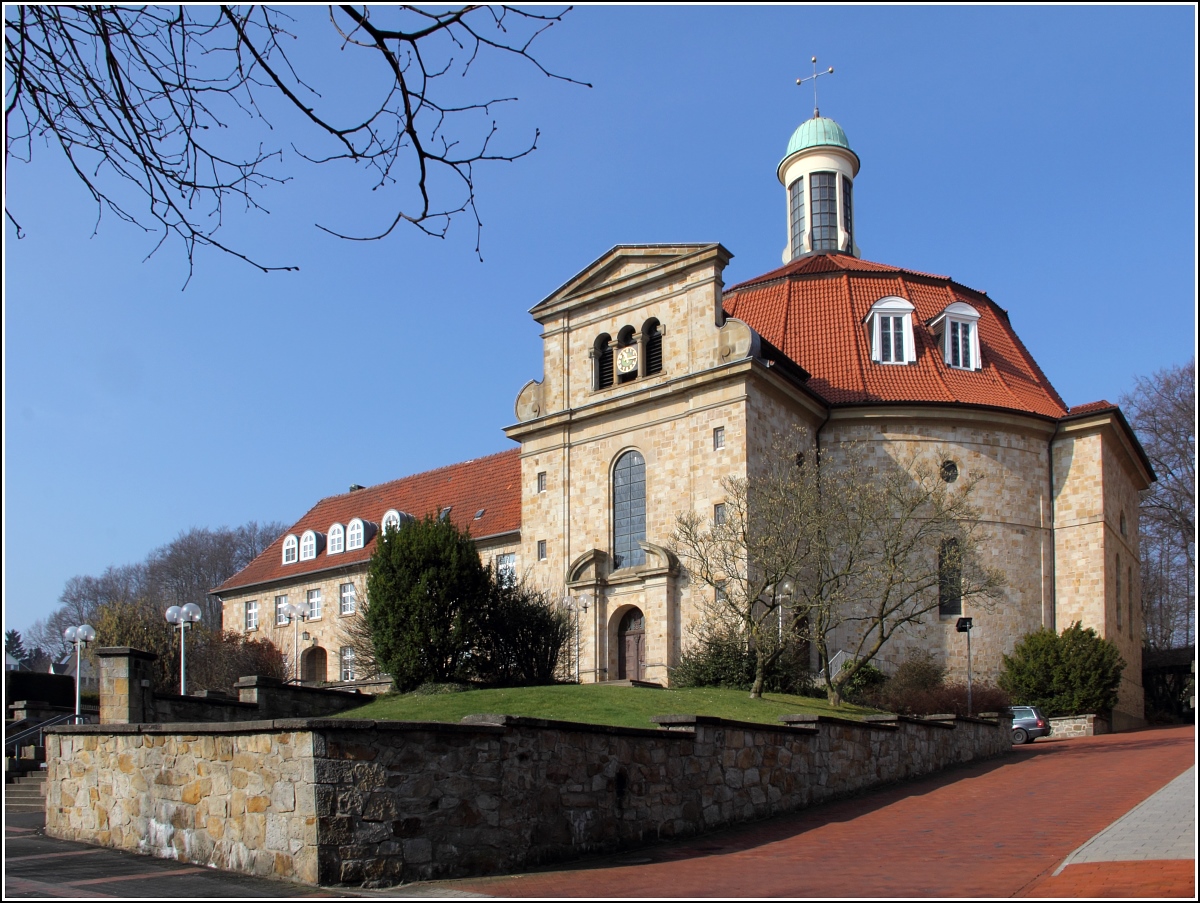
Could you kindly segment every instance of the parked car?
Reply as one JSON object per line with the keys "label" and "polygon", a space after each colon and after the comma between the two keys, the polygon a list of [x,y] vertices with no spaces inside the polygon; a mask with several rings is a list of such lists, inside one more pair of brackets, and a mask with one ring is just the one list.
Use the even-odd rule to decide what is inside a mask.
{"label": "parked car", "polygon": [[1049,721],[1038,708],[1031,706],[1012,706],[1013,721],[1012,726],[1012,741],[1014,745],[1018,745],[1030,742],[1039,737],[1048,736],[1051,732],[1051,727]]}

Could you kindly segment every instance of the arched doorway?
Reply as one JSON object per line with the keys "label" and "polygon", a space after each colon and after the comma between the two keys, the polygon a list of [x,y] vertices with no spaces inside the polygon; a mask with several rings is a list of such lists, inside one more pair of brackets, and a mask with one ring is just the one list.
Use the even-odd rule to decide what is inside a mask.
{"label": "arched doorway", "polygon": [[642,680],[645,672],[645,627],[644,616],[641,610],[635,607],[626,612],[619,624],[617,637],[618,669],[617,680]]}
{"label": "arched doorway", "polygon": [[327,652],[323,647],[315,646],[303,651],[301,658],[301,678],[303,683],[322,682],[327,680]]}

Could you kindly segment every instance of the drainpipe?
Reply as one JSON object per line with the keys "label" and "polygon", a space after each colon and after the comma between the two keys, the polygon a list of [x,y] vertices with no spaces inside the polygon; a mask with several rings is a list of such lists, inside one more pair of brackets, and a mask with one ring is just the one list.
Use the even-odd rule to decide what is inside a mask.
{"label": "drainpipe", "polygon": [[1042,617],[1043,627],[1057,633],[1056,622],[1056,549],[1055,522],[1055,478],[1053,454],[1053,445],[1061,429],[1060,423],[1047,441],[1047,463],[1049,494],[1047,504],[1049,523],[1048,531],[1049,545],[1049,562],[1043,562],[1043,587],[1048,570],[1049,576],[1049,600],[1043,599],[1043,610]]}

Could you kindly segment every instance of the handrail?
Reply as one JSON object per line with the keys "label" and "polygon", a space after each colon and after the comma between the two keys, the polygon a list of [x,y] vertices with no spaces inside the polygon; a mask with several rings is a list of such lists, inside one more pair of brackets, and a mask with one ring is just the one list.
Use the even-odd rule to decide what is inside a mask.
{"label": "handrail", "polygon": [[[39,742],[42,733],[46,728],[69,722],[87,723],[87,715],[72,713],[56,716],[33,727],[25,730],[10,738],[5,738],[5,752],[7,756],[11,747],[12,755],[16,755],[22,741],[34,735],[39,735]],[[44,745],[40,741],[37,745]]]}

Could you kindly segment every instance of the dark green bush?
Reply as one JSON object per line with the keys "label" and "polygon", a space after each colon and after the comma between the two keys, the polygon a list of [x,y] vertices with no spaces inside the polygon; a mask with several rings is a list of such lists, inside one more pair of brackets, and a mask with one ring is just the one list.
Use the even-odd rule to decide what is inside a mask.
{"label": "dark green bush", "polygon": [[[671,684],[683,687],[717,687],[750,690],[755,680],[756,657],[745,638],[735,630],[727,629],[701,630],[690,648],[682,654],[679,664],[671,672]],[[791,644],[767,667],[764,685],[764,692],[803,694],[812,690],[813,679],[808,667],[807,649],[799,644]]]}
{"label": "dark green bush", "polygon": [[541,592],[521,584],[509,583],[490,572],[490,587],[485,603],[476,614],[472,650],[468,662],[471,675],[479,681],[494,686],[542,685],[553,683],[560,657],[571,636],[571,625],[566,613],[552,607]]}
{"label": "dark green bush", "polygon": [[[868,663],[862,666],[842,688],[842,693],[845,698],[853,702],[863,704],[865,700],[886,683],[887,677],[882,671],[873,665]],[[843,664],[842,671],[852,667],[852,662],[848,661]]]}
{"label": "dark green bush", "polygon": [[1109,712],[1117,701],[1122,671],[1125,665],[1115,646],[1097,635],[1093,628],[1084,629],[1078,621],[1058,635],[1045,629],[1027,635],[1016,645],[1012,656],[1005,656],[999,686],[1010,694],[1015,704],[1038,706],[1048,717]]}

